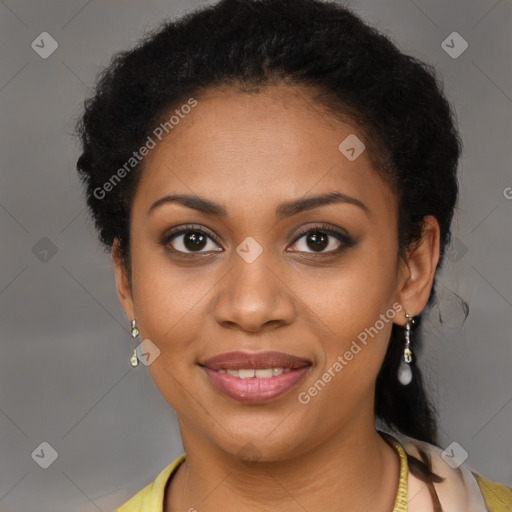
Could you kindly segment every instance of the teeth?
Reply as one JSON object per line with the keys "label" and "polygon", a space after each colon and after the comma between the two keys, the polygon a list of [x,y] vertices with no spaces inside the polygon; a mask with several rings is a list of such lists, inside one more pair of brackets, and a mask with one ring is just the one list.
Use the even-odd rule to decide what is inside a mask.
{"label": "teeth", "polygon": [[255,372],[255,376],[259,378],[271,378],[273,375],[273,369],[271,368],[267,369],[257,369]]}
{"label": "teeth", "polygon": [[241,369],[237,370],[231,369],[219,369],[218,373],[222,374],[226,374],[243,379],[252,378],[254,377],[259,378],[269,378],[280,375],[283,373],[287,373],[292,370],[289,368],[284,368],[280,367],[278,368],[256,369]]}

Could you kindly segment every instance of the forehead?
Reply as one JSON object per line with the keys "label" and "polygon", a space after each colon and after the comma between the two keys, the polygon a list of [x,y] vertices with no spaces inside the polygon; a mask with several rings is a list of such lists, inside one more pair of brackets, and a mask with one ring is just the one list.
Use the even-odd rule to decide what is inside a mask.
{"label": "forehead", "polygon": [[217,89],[194,96],[198,104],[186,114],[182,112],[178,122],[161,141],[153,137],[157,144],[144,159],[142,176],[137,190],[134,205],[149,208],[150,204],[166,194],[178,193],[202,195],[232,207],[233,214],[240,213],[240,209],[261,211],[264,205],[272,206],[284,200],[336,191],[358,198],[372,209],[394,211],[394,198],[390,188],[373,168],[366,149],[355,159],[347,159],[346,146],[365,142],[365,134],[354,125],[332,118],[325,109],[315,103],[305,89],[288,86],[273,86],[257,92],[240,92],[234,89]]}

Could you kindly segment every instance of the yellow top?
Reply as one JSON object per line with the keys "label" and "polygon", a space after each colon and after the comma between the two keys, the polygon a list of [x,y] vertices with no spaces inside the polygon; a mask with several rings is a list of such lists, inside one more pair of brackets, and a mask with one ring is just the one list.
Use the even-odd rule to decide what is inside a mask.
{"label": "yellow top", "polygon": [[[164,512],[163,508],[165,488],[167,483],[181,464],[186,459],[186,455],[182,454],[162,470],[154,480],[121,506],[115,512]],[[512,489],[502,484],[492,482],[475,473],[470,472],[477,484],[484,502],[488,512],[512,512]],[[393,512],[407,512],[408,508],[407,499],[407,487],[408,473],[406,452],[397,440],[391,440],[400,458],[400,473],[399,484]]]}
{"label": "yellow top", "polygon": [[492,482],[477,474],[474,474],[483,495],[487,509],[493,512],[512,512],[512,489],[502,484]]}
{"label": "yellow top", "polygon": [[182,454],[159,473],[155,480],[145,487],[119,508],[115,512],[163,512],[164,492],[167,481],[171,478],[179,466],[185,459],[186,455]]}

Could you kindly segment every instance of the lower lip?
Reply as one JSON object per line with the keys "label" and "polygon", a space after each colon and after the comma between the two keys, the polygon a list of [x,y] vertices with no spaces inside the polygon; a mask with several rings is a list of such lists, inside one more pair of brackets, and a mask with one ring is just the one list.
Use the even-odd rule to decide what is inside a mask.
{"label": "lower lip", "polygon": [[259,378],[255,377],[243,379],[227,374],[223,374],[205,367],[201,367],[205,372],[209,378],[211,383],[220,391],[229,397],[235,400],[243,403],[252,404],[267,402],[277,398],[288,392],[300,382],[311,367],[309,365],[298,369],[293,369],[289,372],[269,378]]}

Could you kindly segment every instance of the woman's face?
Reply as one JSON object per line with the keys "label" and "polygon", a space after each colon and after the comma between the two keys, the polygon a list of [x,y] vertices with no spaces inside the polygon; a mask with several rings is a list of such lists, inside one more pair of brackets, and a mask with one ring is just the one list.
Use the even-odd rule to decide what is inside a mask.
{"label": "woman's face", "polygon": [[[133,202],[130,221],[132,289],[126,288],[126,277],[118,263],[116,269],[121,302],[130,320],[136,318],[142,340],[150,339],[156,358],[148,367],[158,389],[178,415],[183,439],[235,455],[249,446],[266,460],[278,460],[303,453],[333,435],[350,436],[373,426],[373,400],[375,380],[384,357],[393,322],[404,325],[405,313],[399,291],[408,274],[397,257],[397,202],[391,190],[372,168],[366,150],[354,159],[360,147],[350,150],[354,135],[364,142],[364,134],[330,117],[312,103],[305,90],[282,86],[250,94],[216,90],[197,98],[198,103],[149,154]],[[283,370],[291,361],[268,358],[242,361],[223,358],[214,371],[201,366],[207,359],[236,351],[248,356],[270,351],[296,356],[302,369]],[[207,212],[163,198],[176,195],[194,196],[217,206]],[[243,371],[236,376],[221,370],[259,368],[258,376]],[[172,230],[179,231],[187,225],[186,232],[170,237]],[[320,198],[340,194],[330,203]],[[349,136],[345,149],[344,154],[338,147]],[[270,373],[263,370],[270,366],[279,368]]]}

